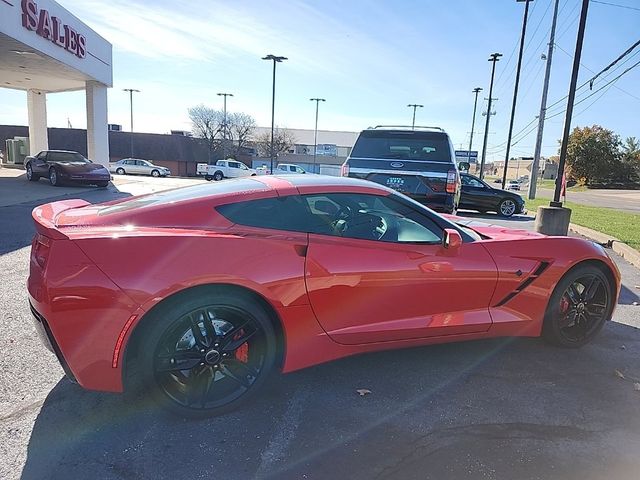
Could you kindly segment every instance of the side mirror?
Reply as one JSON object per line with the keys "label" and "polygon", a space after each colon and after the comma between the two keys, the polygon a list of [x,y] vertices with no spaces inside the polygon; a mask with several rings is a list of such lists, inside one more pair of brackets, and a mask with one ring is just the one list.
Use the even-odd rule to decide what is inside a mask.
{"label": "side mirror", "polygon": [[462,238],[459,232],[454,229],[448,228],[444,230],[444,234],[442,243],[442,247],[452,252],[455,252],[460,249],[463,243]]}

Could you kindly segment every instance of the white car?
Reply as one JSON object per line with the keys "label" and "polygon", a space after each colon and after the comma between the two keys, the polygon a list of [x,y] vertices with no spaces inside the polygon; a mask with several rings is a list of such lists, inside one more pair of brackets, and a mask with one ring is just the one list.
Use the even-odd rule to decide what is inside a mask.
{"label": "white car", "polygon": [[506,188],[508,190],[516,191],[520,191],[521,189],[520,183],[519,182],[515,180],[512,180],[508,182]]}
{"label": "white car", "polygon": [[293,164],[282,163],[277,165],[276,172],[278,174],[306,174],[306,171],[301,167],[297,165]]}
{"label": "white car", "polygon": [[150,175],[154,177],[161,177],[169,176],[171,173],[170,169],[162,166],[158,166],[147,160],[128,158],[126,158],[109,165],[109,171],[120,175],[131,174],[146,175]]}
{"label": "white car", "polygon": [[231,159],[225,160],[218,160],[215,165],[208,165],[205,179],[209,181],[212,180],[218,181],[224,178],[236,178],[257,175],[257,170],[247,167],[244,163]]}

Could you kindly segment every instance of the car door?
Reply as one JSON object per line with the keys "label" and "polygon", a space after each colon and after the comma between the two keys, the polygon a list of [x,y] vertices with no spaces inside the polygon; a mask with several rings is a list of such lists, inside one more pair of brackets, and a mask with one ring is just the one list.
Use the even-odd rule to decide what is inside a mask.
{"label": "car door", "polygon": [[42,151],[35,156],[32,162],[32,170],[35,174],[44,176],[48,176],[48,164],[46,163],[47,157],[47,151]]}
{"label": "car door", "polygon": [[[312,215],[317,218],[309,236],[305,277],[309,300],[320,324],[335,341],[346,344],[359,344],[483,332],[491,327],[489,303],[497,282],[497,270],[494,262],[479,241],[466,241],[455,255],[442,245],[443,229],[426,215],[390,197],[344,193],[332,194],[304,195]],[[371,226],[375,232],[381,232],[374,219],[378,216],[387,218],[387,233],[392,222],[397,222],[396,235],[385,239],[386,231],[379,240],[366,233]],[[349,220],[350,216],[360,215],[367,219],[365,228]],[[341,222],[347,222],[344,230]]]}
{"label": "car door", "polygon": [[139,170],[139,173],[142,174],[146,175],[150,175],[153,168],[151,166],[148,162],[141,160],[136,160],[136,165]]}
{"label": "car door", "polygon": [[478,210],[493,210],[496,208],[497,198],[493,189],[472,175],[465,174],[461,175],[462,191],[460,202],[460,208],[466,208]]}

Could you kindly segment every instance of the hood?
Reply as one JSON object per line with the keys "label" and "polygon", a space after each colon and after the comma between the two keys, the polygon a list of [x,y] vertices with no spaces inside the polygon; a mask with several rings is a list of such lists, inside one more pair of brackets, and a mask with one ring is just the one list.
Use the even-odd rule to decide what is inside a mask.
{"label": "hood", "polygon": [[67,172],[71,173],[82,172],[90,172],[106,168],[104,165],[96,163],[80,162],[54,162],[56,166]]}
{"label": "hood", "polygon": [[527,230],[507,227],[477,221],[472,219],[454,216],[452,215],[443,215],[449,220],[459,225],[467,227],[488,238],[500,240],[510,240],[527,239],[542,238],[546,237],[545,235]]}

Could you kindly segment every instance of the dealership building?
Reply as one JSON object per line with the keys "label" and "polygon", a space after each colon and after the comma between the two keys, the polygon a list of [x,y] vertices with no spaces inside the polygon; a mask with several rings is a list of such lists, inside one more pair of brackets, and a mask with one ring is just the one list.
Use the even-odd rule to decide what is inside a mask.
{"label": "dealership building", "polygon": [[93,161],[105,164],[109,162],[109,143],[107,121],[107,89],[112,86],[112,45],[72,14],[52,0],[0,0],[0,87],[26,91],[28,115],[28,147],[32,154],[49,148],[47,124],[47,96],[60,92],[84,90],[86,94],[86,153]]}

